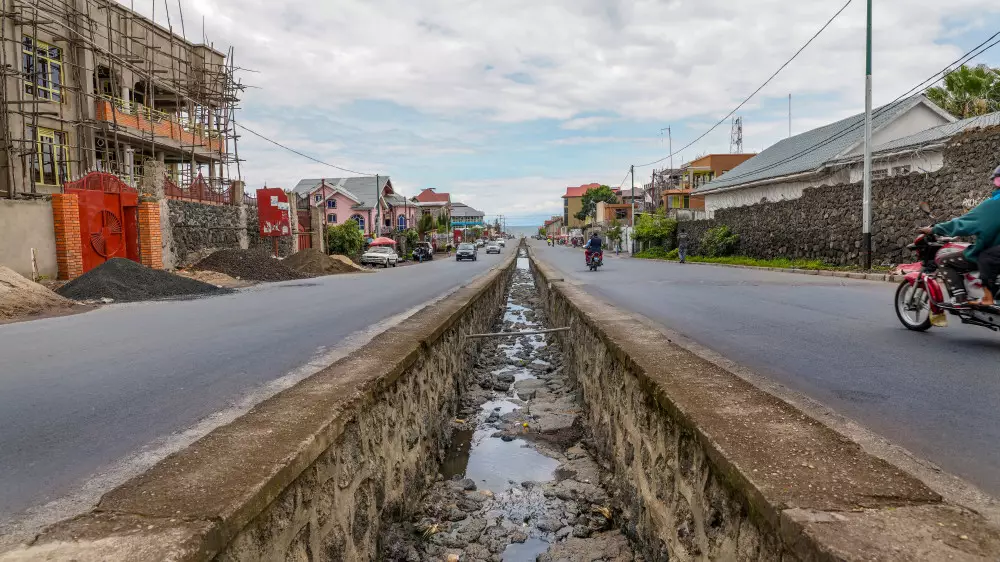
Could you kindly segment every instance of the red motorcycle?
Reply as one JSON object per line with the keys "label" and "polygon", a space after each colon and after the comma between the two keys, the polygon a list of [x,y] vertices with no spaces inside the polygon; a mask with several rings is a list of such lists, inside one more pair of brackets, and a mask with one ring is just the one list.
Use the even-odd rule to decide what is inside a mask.
{"label": "red motorcycle", "polygon": [[[958,242],[953,238],[939,237],[932,234],[922,234],[906,248],[913,250],[920,261],[909,264],[898,265],[893,274],[905,275],[895,294],[895,309],[898,318],[906,328],[916,331],[926,331],[932,326],[947,327],[946,313],[959,317],[962,323],[985,327],[1000,332],[1000,307],[953,303],[948,293],[946,284],[940,270],[942,260],[959,252],[964,252],[970,245],[966,243]],[[970,300],[977,301],[983,297],[984,291],[978,270],[964,274],[963,281]],[[930,210],[925,203],[921,203],[921,209],[931,217]]]}
{"label": "red motorcycle", "polygon": [[603,251],[595,251],[585,250],[585,259],[590,271],[596,271],[603,263]]}

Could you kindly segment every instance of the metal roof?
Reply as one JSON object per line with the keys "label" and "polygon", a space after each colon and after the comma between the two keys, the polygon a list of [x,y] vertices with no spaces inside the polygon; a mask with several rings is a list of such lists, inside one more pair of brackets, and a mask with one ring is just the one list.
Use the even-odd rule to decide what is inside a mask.
{"label": "metal roof", "polygon": [[[864,112],[836,122],[808,131],[780,141],[716,179],[697,188],[694,193],[699,195],[752,182],[816,170],[861,141],[864,133]],[[928,104],[937,111],[943,112],[922,94],[918,94],[876,109],[873,113],[872,130],[877,130],[892,122],[907,111],[922,103]]]}
{"label": "metal roof", "polygon": [[377,195],[389,182],[389,176],[378,176],[378,184],[376,188],[376,176],[362,176],[360,177],[337,178],[303,179],[292,190],[298,194],[310,194],[320,187],[321,183],[325,181],[328,186],[336,186],[353,194],[360,202],[352,208],[359,209],[367,209],[374,208],[377,201]]}
{"label": "metal roof", "polygon": [[451,217],[482,217],[486,214],[465,204],[456,202],[451,204]]}
{"label": "metal roof", "polygon": [[969,118],[927,129],[918,133],[879,145],[873,148],[873,152],[880,153],[891,152],[921,146],[940,143],[964,131],[979,127],[988,127],[1000,125],[1000,111],[975,117]]}

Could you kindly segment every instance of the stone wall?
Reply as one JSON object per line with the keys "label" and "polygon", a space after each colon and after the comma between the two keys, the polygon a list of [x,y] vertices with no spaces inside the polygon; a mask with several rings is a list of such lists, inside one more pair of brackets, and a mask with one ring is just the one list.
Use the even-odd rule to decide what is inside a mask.
{"label": "stone wall", "polygon": [[[681,223],[689,232],[691,252],[697,252],[701,235],[712,226],[725,224],[741,236],[739,254],[759,258],[797,258],[818,259],[834,265],[860,265],[862,261],[862,184],[852,183],[806,189],[801,198],[777,202],[769,202],[715,211],[714,219]],[[873,264],[894,264],[915,259],[906,247],[915,237],[914,228],[933,222],[918,209],[918,202],[927,201],[941,221],[961,214],[990,194],[989,174],[1000,162],[1000,126],[966,132],[953,140],[944,153],[944,167],[934,173],[891,177],[873,182]]]}
{"label": "stone wall", "polygon": [[619,524],[648,560],[814,561],[819,560],[993,560],[1000,551],[1000,532],[975,512],[948,503],[914,477],[862,450],[860,446],[777,398],[762,391],[735,374],[676,345],[657,325],[601,302],[533,258],[532,266],[551,325],[571,328],[560,334],[566,370],[580,386],[592,446],[611,475],[606,480],[615,510],[623,513]]}
{"label": "stone wall", "polygon": [[[248,245],[252,249],[261,249],[271,253],[274,253],[274,240],[268,237],[266,238],[261,236],[258,220],[257,205],[247,205],[246,211],[245,221]],[[286,257],[293,253],[293,236],[283,236],[278,238],[278,252],[279,256]]]}
{"label": "stone wall", "polygon": [[246,223],[240,220],[240,207],[231,205],[214,205],[178,200],[167,200],[167,207],[169,212],[170,246],[169,250],[173,257],[173,263],[178,266],[190,265],[218,249],[233,248],[240,248],[240,230],[246,230]]}
{"label": "stone wall", "polygon": [[502,265],[380,335],[358,351],[258,405],[231,424],[219,428],[186,449],[166,458],[146,473],[104,495],[96,510],[51,526],[31,545],[0,555],[0,562],[46,559],[84,562],[110,560],[155,561],[375,560],[379,524],[411,510],[435,476],[446,447],[445,426],[454,417],[460,395],[478,352],[478,344],[462,335],[488,331],[502,311],[515,260],[512,251]]}

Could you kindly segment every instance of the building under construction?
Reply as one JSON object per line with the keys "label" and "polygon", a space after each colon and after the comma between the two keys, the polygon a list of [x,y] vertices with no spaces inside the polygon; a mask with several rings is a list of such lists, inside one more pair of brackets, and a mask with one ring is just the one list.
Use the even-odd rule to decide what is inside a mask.
{"label": "building under construction", "polygon": [[[179,3],[172,11],[166,1],[147,18],[113,0],[0,0],[2,12],[0,67],[4,70],[0,93],[0,147],[0,197],[27,198],[59,192],[66,182],[92,171],[111,172],[134,187],[142,176],[144,163],[154,159],[165,164],[168,191],[180,195],[189,192],[228,194],[239,173],[232,123],[239,87],[233,80],[232,50],[225,54],[205,44],[203,28],[198,30],[201,45],[186,39],[193,31],[186,28]],[[168,21],[166,28],[153,21]]]}

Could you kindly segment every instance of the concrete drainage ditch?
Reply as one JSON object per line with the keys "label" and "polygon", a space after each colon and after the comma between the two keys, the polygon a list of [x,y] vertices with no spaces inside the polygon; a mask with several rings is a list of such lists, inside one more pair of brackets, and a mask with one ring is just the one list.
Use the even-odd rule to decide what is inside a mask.
{"label": "concrete drainage ditch", "polygon": [[[857,444],[727,370],[672,343],[661,328],[600,301],[538,262],[529,267],[523,249],[487,274],[375,338],[363,348],[275,396],[104,496],[94,510],[51,526],[29,544],[0,554],[0,562],[45,560],[162,562],[243,561],[457,561],[698,560],[792,561],[998,560],[1000,531],[978,513],[945,500],[911,475],[865,452]],[[537,331],[548,324],[563,331],[505,339],[469,337],[491,331]]]}
{"label": "concrete drainage ditch", "polygon": [[[564,370],[562,350],[549,333],[491,338],[482,346],[460,401],[458,416],[450,423],[451,441],[438,476],[411,517],[384,527],[380,542],[381,560],[416,562],[447,560],[475,562],[495,561],[514,562],[572,560],[630,561],[636,559],[626,538],[614,528],[611,501],[601,482],[607,475],[588,450],[576,385]],[[526,256],[520,258],[515,270],[502,319],[497,323],[496,332],[534,331],[548,327]]]}

